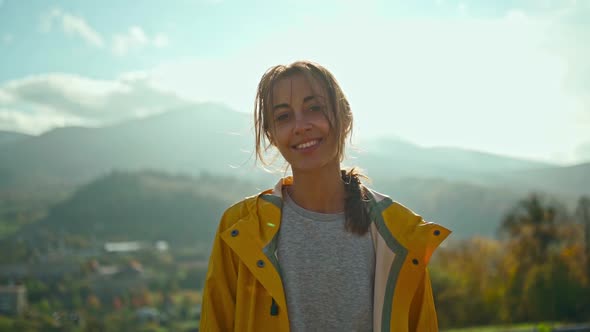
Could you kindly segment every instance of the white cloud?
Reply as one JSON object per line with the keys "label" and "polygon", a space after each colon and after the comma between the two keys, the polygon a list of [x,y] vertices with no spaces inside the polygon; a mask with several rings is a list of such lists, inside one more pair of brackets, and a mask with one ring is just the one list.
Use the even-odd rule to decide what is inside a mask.
{"label": "white cloud", "polygon": [[36,135],[57,127],[71,126],[76,125],[84,125],[88,126],[92,124],[81,118],[53,111],[40,108],[32,112],[25,112],[12,109],[0,108],[0,130],[4,130],[24,133]]}
{"label": "white cloud", "polygon": [[0,105],[5,105],[13,101],[14,100],[13,97],[2,89],[0,87]]}
{"label": "white cloud", "polygon": [[72,15],[66,14],[62,14],[62,23],[64,31],[68,34],[73,35],[77,35],[83,38],[87,42],[97,47],[103,47],[104,43],[102,36],[88,25],[83,19]]}
{"label": "white cloud", "polygon": [[125,55],[134,50],[137,50],[149,46],[160,48],[167,46],[169,41],[167,36],[161,33],[158,33],[153,37],[148,36],[140,27],[135,26],[130,28],[125,34],[118,34],[113,37],[112,50],[115,55],[121,56]]}
{"label": "white cloud", "polygon": [[[66,35],[75,36],[80,38],[90,45],[98,48],[102,48],[106,46],[105,38],[83,18],[66,12],[57,8],[41,16],[40,27],[42,32],[50,32],[56,24],[60,25],[63,31]],[[119,56],[124,56],[134,50],[138,50],[147,47],[163,48],[169,45],[169,37],[161,32],[155,33],[153,37],[147,35],[141,27],[134,26],[129,28],[127,32],[114,35],[110,47],[113,54]]]}
{"label": "white cloud", "polygon": [[222,58],[190,59],[180,60],[164,63],[146,72],[155,86],[162,91],[170,91],[176,93],[183,99],[195,102],[215,101],[222,102],[239,111],[250,112],[254,101],[256,86],[260,77],[272,61],[264,61],[264,56],[259,54],[257,59],[250,58],[247,53],[237,58]]}
{"label": "white cloud", "polygon": [[[124,75],[114,80],[97,80],[69,74],[47,74],[10,81],[0,87],[0,108],[2,112],[0,118],[0,128],[10,130],[25,131],[29,133],[38,133],[53,127],[74,124],[94,125],[98,126],[146,116],[164,111],[185,104],[185,101],[173,93],[156,89],[147,75]],[[37,118],[39,124],[34,124]]]}
{"label": "white cloud", "polygon": [[457,6],[457,10],[458,10],[460,14],[464,15],[467,14],[468,8],[467,10],[467,5],[465,3],[461,3]]}
{"label": "white cloud", "polygon": [[153,42],[154,46],[158,48],[162,48],[167,46],[169,44],[169,40],[167,36],[165,34],[159,33],[154,37]]}
{"label": "white cloud", "polygon": [[579,160],[582,161],[590,162],[590,140],[579,145],[576,150],[576,153]]}
{"label": "white cloud", "polygon": [[568,64],[567,73],[565,79],[565,86],[570,93],[580,98],[582,103],[582,107],[585,111],[586,123],[590,124],[590,82],[587,77],[590,77],[590,59],[590,44],[581,42],[590,38],[590,23],[587,19],[590,15],[590,3],[586,2],[587,7],[583,7],[579,5],[561,10],[556,18],[552,22],[550,33],[555,46],[552,52],[565,58]]}
{"label": "white cloud", "polygon": [[67,13],[59,9],[53,9],[52,11],[42,16],[41,27],[43,31],[50,32],[55,22],[56,23],[61,24],[63,31],[68,35],[79,37],[92,46],[100,48],[104,46],[104,40],[100,33],[99,33],[86,22],[84,18]]}

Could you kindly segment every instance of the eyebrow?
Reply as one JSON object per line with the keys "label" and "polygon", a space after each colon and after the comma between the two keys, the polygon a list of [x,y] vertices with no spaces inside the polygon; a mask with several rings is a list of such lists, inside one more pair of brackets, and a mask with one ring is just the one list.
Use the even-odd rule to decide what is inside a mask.
{"label": "eyebrow", "polygon": [[[288,103],[283,103],[281,104],[280,104],[273,106],[273,111],[275,111],[278,109],[283,108],[287,107],[286,108],[290,107]],[[312,95],[304,98],[303,103],[305,103],[313,100],[319,97],[318,99],[324,97]]]}

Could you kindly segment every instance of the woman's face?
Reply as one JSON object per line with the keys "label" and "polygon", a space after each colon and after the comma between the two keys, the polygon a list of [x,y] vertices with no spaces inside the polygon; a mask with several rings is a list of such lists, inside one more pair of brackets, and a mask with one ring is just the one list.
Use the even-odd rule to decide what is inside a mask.
{"label": "woman's face", "polygon": [[278,80],[273,87],[273,104],[267,115],[271,122],[271,135],[272,141],[286,161],[291,165],[293,172],[314,170],[332,166],[339,168],[339,160],[337,143],[334,135],[331,135],[330,123],[326,115],[330,111],[327,96],[323,89],[318,88],[320,84],[311,84],[303,74],[296,74]]}

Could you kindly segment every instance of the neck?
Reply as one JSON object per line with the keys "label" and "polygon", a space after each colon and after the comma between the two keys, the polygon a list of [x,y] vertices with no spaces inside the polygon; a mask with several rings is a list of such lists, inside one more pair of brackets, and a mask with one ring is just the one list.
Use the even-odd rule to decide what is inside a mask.
{"label": "neck", "polygon": [[302,170],[293,170],[293,184],[288,188],[290,197],[300,206],[311,211],[323,213],[336,213],[343,212],[345,205],[344,201],[345,197],[345,191],[341,176],[339,162],[335,166],[325,167],[319,170],[316,169],[312,171]]}

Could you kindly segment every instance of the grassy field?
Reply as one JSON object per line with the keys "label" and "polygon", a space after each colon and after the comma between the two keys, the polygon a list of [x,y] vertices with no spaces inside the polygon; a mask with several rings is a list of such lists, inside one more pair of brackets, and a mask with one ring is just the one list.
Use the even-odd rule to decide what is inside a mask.
{"label": "grassy field", "polygon": [[500,325],[496,326],[491,326],[469,327],[459,329],[445,330],[440,330],[443,332],[529,332],[533,331],[536,325],[532,324],[527,324],[525,325],[521,325],[513,326],[515,325],[508,326],[504,326]]}
{"label": "grassy field", "polygon": [[[543,322],[545,323],[528,324],[506,325],[486,326],[474,327],[455,329],[448,329],[440,330],[443,332],[534,332],[551,332],[553,328],[563,327],[568,326],[572,327],[572,324],[569,324],[557,322]],[[589,326],[590,322],[582,325]]]}
{"label": "grassy field", "polygon": [[0,221],[0,239],[7,237],[12,234],[16,232],[19,228],[19,226],[14,223],[4,222],[5,221]]}

